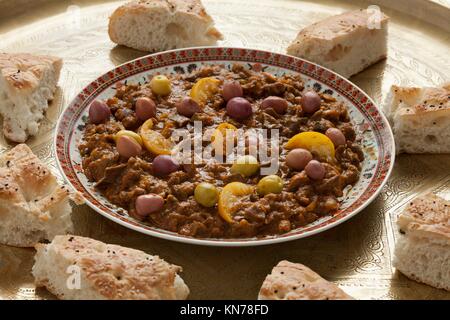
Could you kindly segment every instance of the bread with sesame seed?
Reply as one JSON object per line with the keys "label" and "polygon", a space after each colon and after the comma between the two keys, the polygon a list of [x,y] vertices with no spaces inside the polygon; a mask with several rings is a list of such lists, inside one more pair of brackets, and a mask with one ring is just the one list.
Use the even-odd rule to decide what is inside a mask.
{"label": "bread with sesame seed", "polygon": [[435,154],[444,153],[450,153],[450,82],[440,87],[426,87],[422,88],[414,87],[406,87],[392,86],[383,107],[385,113],[391,123],[395,138],[397,153],[431,153]]}
{"label": "bread with sesame seed", "polygon": [[319,275],[304,265],[287,261],[281,261],[273,269],[271,273],[266,278],[261,287],[258,298],[260,300],[352,300],[353,298],[347,294],[336,285],[324,279]]}
{"label": "bread with sesame seed", "polygon": [[426,194],[416,198],[407,205],[404,210],[398,217],[397,224],[402,234],[397,241],[395,250],[394,267],[409,278],[419,282],[427,284],[434,287],[450,291],[450,202],[433,194]]}
{"label": "bread with sesame seed", "polygon": [[31,136],[35,136],[38,132],[40,123],[43,118],[48,107],[48,101],[53,99],[62,66],[62,59],[51,56],[45,56],[22,53],[16,53],[12,54],[4,53],[0,53],[0,113],[3,118],[3,134],[8,140],[19,143],[23,143]]}
{"label": "bread with sesame seed", "polygon": [[213,19],[209,16],[200,0],[136,0],[125,4],[120,7],[114,12],[110,18],[109,27],[109,35],[111,40],[117,44],[127,46],[138,50],[154,52],[178,48],[182,48],[200,46],[211,46],[216,44],[218,40],[222,40],[222,34],[215,28]]}
{"label": "bread with sesame seed", "polygon": [[[56,178],[46,166],[35,156],[27,145],[21,144],[0,156],[0,243],[13,246],[24,247],[32,247],[37,243],[44,240],[50,240],[56,235],[71,232],[73,228],[71,217],[71,207],[68,200],[72,195],[66,187],[58,183]],[[79,200],[75,195],[74,199]]]}
{"label": "bread with sesame seed", "polygon": [[329,17],[306,27],[299,32],[296,38],[289,46],[287,50],[288,54],[311,61],[328,68],[347,78],[360,72],[375,63],[386,58],[387,54],[388,17],[380,11],[371,9],[362,9],[343,13]]}
{"label": "bread with sesame seed", "polygon": [[46,288],[60,299],[69,300],[185,300],[190,291],[178,273],[182,271],[181,267],[170,264],[156,256],[149,255],[144,252],[83,237],[66,235],[67,236],[56,236],[50,244],[39,244],[36,248],[35,262],[32,271],[37,286]]}

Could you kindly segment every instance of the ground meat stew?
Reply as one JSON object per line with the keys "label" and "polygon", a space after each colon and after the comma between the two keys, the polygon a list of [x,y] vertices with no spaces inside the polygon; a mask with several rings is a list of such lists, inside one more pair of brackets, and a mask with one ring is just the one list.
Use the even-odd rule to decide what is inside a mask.
{"label": "ground meat stew", "polygon": [[[278,77],[262,71],[249,70],[246,66],[236,64],[229,68],[220,65],[206,66],[190,72],[155,76],[144,84],[117,84],[115,96],[105,101],[94,101],[90,107],[89,118],[79,149],[82,156],[84,173],[110,202],[127,210],[130,215],[153,226],[197,238],[243,238],[282,234],[310,223],[323,216],[335,214],[339,207],[338,198],[343,195],[344,188],[358,181],[364,156],[349,118],[346,107],[328,94],[305,89],[301,76],[288,74]],[[184,135],[194,137],[195,122],[202,124],[201,133],[212,132],[212,136],[202,141],[201,145],[223,146],[229,132],[256,128],[279,130],[279,153],[271,154],[278,162],[277,170],[269,175],[262,175],[262,168],[270,165],[257,156],[248,155],[251,145],[247,138],[243,149],[247,155],[239,154],[230,164],[213,158],[195,162],[190,159],[181,159],[174,154],[178,141],[173,141],[172,133],[183,128]],[[254,136],[260,145],[267,144],[262,136]]]}

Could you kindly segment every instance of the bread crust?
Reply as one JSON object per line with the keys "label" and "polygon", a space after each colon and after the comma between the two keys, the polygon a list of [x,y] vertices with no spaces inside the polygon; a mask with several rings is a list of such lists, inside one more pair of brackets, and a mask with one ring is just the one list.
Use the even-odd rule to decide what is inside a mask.
{"label": "bread crust", "polygon": [[[211,42],[223,39],[223,35],[213,26],[214,22],[210,15],[206,11],[200,0],[136,0],[127,3],[121,6],[114,11],[109,20],[108,33],[111,40],[116,44],[130,46],[136,49],[144,51],[162,51],[170,48],[161,47],[156,43],[143,43],[132,45],[128,42],[121,39],[121,34],[125,32],[133,32],[133,30],[124,30],[117,26],[119,21],[126,18],[135,19],[145,15],[151,15],[168,18],[165,22],[167,25],[178,20],[182,20],[186,23],[197,23],[203,27],[198,29],[194,32],[205,32],[204,36],[210,39]],[[199,45],[195,40],[190,46]],[[193,35],[187,35],[188,38]],[[161,36],[165,36],[163,33]]]}
{"label": "bread crust", "polygon": [[271,273],[266,278],[260,290],[258,299],[261,300],[349,300],[353,298],[347,294],[336,285],[323,279],[322,277],[307,267],[301,264],[292,263],[288,261],[281,261],[273,269]]}
{"label": "bread crust", "polygon": [[406,87],[392,86],[384,104],[383,109],[386,115],[391,122],[396,142],[397,152],[416,153],[450,153],[450,144],[449,140],[450,136],[448,129],[450,125],[450,83],[437,87]]}
{"label": "bread crust", "polygon": [[[333,70],[347,78],[363,70],[373,64],[387,57],[386,34],[389,17],[382,13],[380,16],[380,29],[369,29],[369,24],[372,13],[367,10],[360,9],[329,17],[306,27],[299,32],[295,40],[291,43],[287,49],[288,54],[300,57],[322,65]],[[374,44],[369,48],[363,43],[371,40],[372,38],[376,39],[380,43]],[[373,56],[367,54],[375,52]],[[365,53],[367,56],[360,56]]]}
{"label": "bread crust", "polygon": [[24,53],[16,53],[12,54],[4,53],[0,53],[0,94],[6,97],[0,101],[0,113],[3,117],[3,132],[6,138],[12,141],[20,143],[25,142],[29,137],[37,134],[39,126],[39,122],[43,119],[44,114],[48,107],[48,101],[53,99],[57,84],[59,79],[62,66],[62,59],[51,56],[41,56]]}
{"label": "bread crust", "polygon": [[[303,41],[303,38],[311,38],[325,40],[334,40],[338,37],[344,36],[358,29],[368,30],[368,23],[371,13],[363,9],[355,10],[332,16],[312,24],[306,27],[299,32],[296,40]],[[389,17],[383,13],[381,13],[381,18],[380,23],[383,24],[388,21]]]}
{"label": "bread crust", "polygon": [[[445,115],[450,116],[450,82],[440,87],[426,87],[422,88],[414,87],[401,87],[394,85],[392,86],[391,91],[393,95],[393,104],[395,108],[391,109],[391,113],[399,112],[400,115],[421,117],[425,114],[435,114],[439,116]],[[399,106],[400,102],[404,105]]]}
{"label": "bread crust", "polygon": [[0,70],[1,76],[5,79],[8,84],[10,89],[19,92],[33,91],[38,87],[43,76],[47,69],[51,66],[56,74],[56,78],[59,78],[60,73],[62,66],[62,59],[57,57],[45,55],[36,55],[25,53],[16,53],[12,54],[6,53],[0,53]]}
{"label": "bread crust", "polygon": [[450,202],[433,194],[429,193],[418,197],[411,201],[405,208],[398,217],[397,224],[403,235],[397,240],[393,265],[401,272],[409,278],[418,282],[424,283],[434,287],[444,289],[450,291]]}
{"label": "bread crust", "polygon": [[448,241],[450,251],[450,202],[431,193],[418,197],[410,202],[402,213],[398,217],[397,224],[402,231],[408,234],[414,234],[422,237],[426,237],[433,240],[444,240]]}
{"label": "bread crust", "polygon": [[[23,247],[33,247],[38,241],[46,239],[50,240],[54,236],[54,232],[63,234],[72,230],[72,224],[70,218],[64,210],[70,209],[68,201],[72,194],[66,186],[59,185],[55,177],[47,167],[35,156],[27,145],[21,144],[0,156],[0,243]],[[32,232],[34,233],[26,236],[26,232]],[[61,228],[55,227],[61,225]]]}
{"label": "bread crust", "polygon": [[57,267],[56,276],[65,278],[66,270],[61,266],[75,265],[80,268],[82,281],[79,298],[93,297],[110,300],[143,299],[147,300],[162,299],[186,299],[188,292],[187,287],[183,288],[184,292],[181,296],[177,290],[175,281],[178,273],[182,271],[181,267],[169,264],[157,256],[151,256],[141,251],[116,245],[108,244],[89,238],[69,235],[65,236],[58,236],[49,244],[36,246],[37,253],[35,258],[36,262],[33,268],[33,273],[37,286],[45,286],[48,290],[62,299],[69,299],[68,291],[63,291],[57,286],[55,277],[48,277],[47,268]]}

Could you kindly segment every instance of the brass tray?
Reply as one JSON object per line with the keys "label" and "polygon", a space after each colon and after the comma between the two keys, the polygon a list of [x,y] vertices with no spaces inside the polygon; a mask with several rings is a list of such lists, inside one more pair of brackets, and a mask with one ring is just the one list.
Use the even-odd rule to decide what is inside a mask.
{"label": "brass tray", "polygon": [[[215,248],[187,245],[154,238],[134,232],[103,218],[86,206],[75,208],[73,215],[77,234],[143,250],[152,254],[157,254],[168,261],[183,266],[183,277],[191,290],[190,299],[255,299],[262,281],[276,263],[283,259],[304,263],[358,299],[450,299],[450,293],[411,281],[394,270],[391,263],[395,241],[398,235],[395,225],[395,216],[411,198],[428,191],[434,191],[450,199],[450,155],[433,156],[425,155],[402,155],[397,158],[392,177],[379,197],[365,210],[349,221],[333,229],[312,237],[288,243],[252,248]],[[389,35],[389,58],[351,79],[380,104],[391,84],[410,85],[436,85],[449,80],[450,69],[449,52],[450,47],[449,0],[360,1],[204,0],[205,5],[226,38],[221,44],[225,46],[241,46],[283,52],[300,28],[320,19],[349,9],[366,8],[370,4],[377,4],[392,18]],[[107,17],[121,2],[89,1],[0,0],[0,51],[46,53],[64,57],[64,65],[58,93],[48,112],[38,137],[30,140],[28,144],[57,174],[52,147],[52,135],[58,115],[79,90],[98,76],[114,66],[145,54],[131,49],[115,46],[107,37]],[[42,289],[36,290],[30,273],[33,263],[34,250],[0,246],[0,299],[50,299],[55,298]],[[12,146],[0,140],[0,154]]]}

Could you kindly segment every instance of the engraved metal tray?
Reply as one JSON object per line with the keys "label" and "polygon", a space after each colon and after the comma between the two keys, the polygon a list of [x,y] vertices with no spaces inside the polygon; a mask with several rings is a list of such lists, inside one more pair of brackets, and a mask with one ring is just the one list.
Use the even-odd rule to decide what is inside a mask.
{"label": "engraved metal tray", "polygon": [[[395,217],[407,202],[419,194],[432,191],[450,199],[450,155],[402,155],[397,158],[393,174],[379,197],[361,213],[344,224],[315,236],[287,243],[260,247],[234,248],[215,248],[189,245],[153,238],[124,228],[102,217],[86,206],[76,207],[73,214],[77,234],[146,251],[183,267],[183,277],[191,290],[190,299],[255,299],[262,282],[273,266],[282,259],[305,264],[358,299],[450,299],[450,293],[411,281],[392,268],[393,247],[398,234],[395,224]],[[448,0],[353,1],[237,0],[204,0],[205,5],[226,38],[220,45],[256,48],[283,53],[300,28],[331,15],[357,8],[366,8],[371,4],[378,4],[391,18],[389,36],[389,56],[387,60],[377,64],[351,79],[380,105],[392,84],[405,85],[437,85],[450,80],[450,4]],[[50,107],[38,136],[28,141],[34,152],[57,173],[52,146],[52,136],[58,115],[79,90],[99,75],[115,66],[145,54],[134,50],[115,46],[107,37],[107,18],[121,2],[91,1],[0,0],[0,51],[51,54],[64,58],[64,65],[57,97]],[[0,299],[54,299],[45,289],[35,289],[31,272],[34,250],[15,248],[0,245]],[[0,139],[0,154],[13,146]]]}

